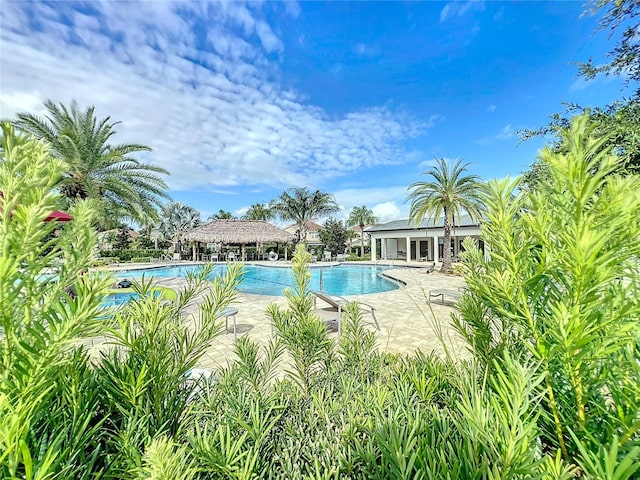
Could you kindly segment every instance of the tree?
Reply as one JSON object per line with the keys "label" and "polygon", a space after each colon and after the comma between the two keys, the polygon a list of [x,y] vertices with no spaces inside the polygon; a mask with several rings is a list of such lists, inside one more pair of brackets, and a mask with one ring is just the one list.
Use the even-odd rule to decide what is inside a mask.
{"label": "tree", "polygon": [[443,261],[441,271],[445,273],[452,273],[451,242],[451,229],[455,224],[455,219],[460,217],[462,212],[466,212],[471,218],[479,219],[481,215],[481,185],[477,176],[473,175],[465,175],[469,163],[462,163],[462,159],[451,163],[442,158],[435,158],[436,165],[422,173],[431,179],[427,181],[414,182],[407,188],[412,192],[407,196],[407,200],[411,200],[410,215],[410,220],[417,224],[426,218],[433,218],[435,222],[442,214],[444,226],[444,244]]}
{"label": "tree", "polygon": [[626,75],[629,80],[640,81],[640,38],[638,34],[640,30],[640,22],[632,23],[628,20],[640,17],[640,3],[636,0],[592,0],[592,6],[591,13],[594,14],[605,8],[606,14],[600,19],[599,30],[610,30],[610,36],[620,27],[626,24],[620,40],[611,52],[607,54],[611,61],[602,65],[595,66],[592,59],[587,62],[579,65],[580,73],[587,78],[594,78],[599,72],[608,75]]}
{"label": "tree", "polygon": [[350,213],[349,217],[347,221],[347,227],[359,226],[360,230],[361,249],[360,254],[361,258],[364,254],[364,226],[367,224],[375,223],[379,220],[373,213],[373,211],[363,205],[362,207],[354,207]]}
{"label": "tree", "polygon": [[271,220],[275,218],[275,214],[269,206],[264,204],[255,204],[251,205],[243,217],[243,219],[250,220],[262,220],[267,221]]}
{"label": "tree", "polygon": [[323,228],[319,233],[320,239],[325,245],[325,249],[330,251],[333,256],[344,253],[347,245],[347,231],[342,221],[330,218],[325,221]]}
{"label": "tree", "polygon": [[58,185],[61,193],[70,200],[93,198],[98,199],[102,211],[99,220],[101,224],[107,224],[127,218],[143,224],[146,218],[157,218],[157,210],[162,199],[169,198],[166,192],[167,186],[161,175],[168,175],[168,171],[156,165],[141,162],[130,155],[138,152],[151,151],[148,146],[128,143],[113,145],[109,143],[117,131],[113,128],[121,122],[112,122],[110,116],[99,120],[95,115],[93,106],[81,112],[75,100],[69,107],[47,100],[44,104],[48,112],[44,117],[26,113],[19,113],[13,124],[19,129],[49,143],[53,155],[65,162],[65,171]]}
{"label": "tree", "polygon": [[[640,171],[640,96],[632,99],[615,102],[603,108],[598,107],[593,109],[585,108],[575,104],[565,104],[567,111],[563,114],[558,113],[551,115],[551,122],[547,125],[538,129],[526,129],[518,132],[522,141],[535,137],[553,135],[556,140],[549,146],[559,153],[563,153],[567,147],[563,144],[561,133],[570,127],[572,118],[576,115],[584,115],[591,127],[592,133],[589,139],[600,138],[605,140],[601,145],[602,150],[612,150],[618,159],[618,165],[617,170],[621,173],[632,173]],[[536,160],[531,166],[529,171],[525,172],[523,180],[523,189],[533,189],[537,183],[548,176],[548,168],[541,160]]]}
{"label": "tree", "polygon": [[236,218],[231,214],[231,212],[220,209],[217,213],[210,215],[207,220],[210,221],[215,220],[228,219],[232,219]]}
{"label": "tree", "polygon": [[192,207],[180,202],[171,202],[164,207],[161,218],[153,232],[153,237],[156,239],[165,240],[171,242],[174,252],[180,252],[184,235],[201,223],[200,213]]}
{"label": "tree", "polygon": [[[637,346],[640,313],[638,257],[640,253],[640,226],[637,213],[640,209],[640,176],[617,174],[617,159],[611,148],[603,151],[604,137],[591,137],[593,129],[587,114],[573,119],[569,128],[559,132],[564,148],[543,148],[539,158],[549,168],[549,179],[533,192],[517,191],[517,182],[510,179],[488,182],[485,198],[488,214],[482,233],[483,240],[491,246],[491,256],[487,259],[476,246],[470,245],[463,265],[468,291],[458,305],[465,322],[457,322],[458,330],[469,340],[478,363],[489,370],[496,368],[506,352],[533,367],[540,380],[536,389],[545,418],[538,422],[542,432],[542,450],[562,452],[568,463],[579,464],[593,473],[580,472],[581,478],[615,478],[616,474],[606,474],[598,458],[608,457],[611,470],[622,471],[622,461],[638,464],[638,426],[640,371]],[[621,477],[637,478],[637,471]],[[625,459],[632,448],[637,450]]]}
{"label": "tree", "polygon": [[333,196],[318,190],[312,191],[305,187],[296,187],[283,192],[278,198],[271,203],[272,210],[284,220],[289,220],[295,222],[298,227],[299,233],[299,241],[306,239],[308,228],[307,223],[314,218],[328,215],[338,212],[339,208]]}
{"label": "tree", "polygon": [[113,244],[113,248],[118,250],[122,249],[126,249],[130,248],[131,244],[131,237],[129,229],[126,225],[121,225],[117,230]]}

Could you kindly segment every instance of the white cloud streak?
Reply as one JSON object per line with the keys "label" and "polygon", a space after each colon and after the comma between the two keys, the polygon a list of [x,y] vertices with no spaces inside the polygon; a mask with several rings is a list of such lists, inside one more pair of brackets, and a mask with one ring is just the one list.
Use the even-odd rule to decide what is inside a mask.
{"label": "white cloud streak", "polygon": [[461,1],[457,0],[448,3],[443,7],[440,13],[440,23],[456,17],[461,17],[474,10],[481,11],[485,9],[484,0],[477,0]]}
{"label": "white cloud streak", "polygon": [[[372,107],[334,118],[318,107],[304,103],[302,94],[282,88],[276,81],[279,57],[286,47],[264,17],[263,4],[231,2],[212,3],[160,2],[95,2],[78,9],[68,2],[56,2],[56,9],[41,3],[5,1],[0,16],[0,85],[0,117],[9,118],[19,111],[39,112],[44,98],[66,103],[75,98],[83,108],[95,104],[98,114],[122,121],[116,140],[149,144],[155,151],[141,159],[155,163],[171,171],[170,187],[175,190],[198,189],[214,192],[241,185],[263,185],[278,188],[312,183],[320,186],[333,179],[378,165],[404,162],[407,156],[402,141],[423,135],[430,125],[384,107]],[[268,4],[270,8],[281,8],[281,15],[300,15],[300,6],[286,4]]]}

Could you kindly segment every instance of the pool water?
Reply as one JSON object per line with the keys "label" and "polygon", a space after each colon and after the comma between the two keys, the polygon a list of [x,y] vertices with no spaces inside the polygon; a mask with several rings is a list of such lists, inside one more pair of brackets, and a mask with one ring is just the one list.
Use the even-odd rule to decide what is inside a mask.
{"label": "pool water", "polygon": [[[139,294],[131,291],[124,292],[115,292],[111,293],[105,297],[101,304],[101,308],[117,307],[121,306],[132,300],[139,298]],[[153,291],[154,297],[156,297],[161,293],[158,291]]]}
{"label": "pool water", "polygon": [[[323,290],[332,295],[354,295],[385,292],[397,289],[399,285],[381,275],[385,267],[369,266],[340,265],[332,267],[310,268],[311,275],[310,290]],[[285,288],[294,286],[294,282],[291,268],[244,265],[244,278],[240,285],[239,290],[243,292],[264,295],[278,296],[282,295]],[[203,267],[195,265],[156,268],[124,272],[118,272],[118,278],[138,279],[144,275],[146,277],[185,277],[188,272],[195,271]],[[222,275],[226,272],[226,265],[221,264],[215,266],[210,278]],[[320,283],[322,275],[322,289]]]}
{"label": "pool water", "polygon": [[106,308],[113,307],[117,307],[121,306],[134,299],[140,298],[138,294],[134,292],[119,292],[117,293],[112,293],[106,296],[102,302],[100,307]]}

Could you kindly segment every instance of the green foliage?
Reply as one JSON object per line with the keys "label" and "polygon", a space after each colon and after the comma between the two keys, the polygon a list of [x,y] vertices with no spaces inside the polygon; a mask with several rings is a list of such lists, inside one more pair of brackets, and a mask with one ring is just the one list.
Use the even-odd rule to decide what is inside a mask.
{"label": "green foliage", "polygon": [[307,223],[314,218],[329,215],[338,212],[339,208],[332,195],[317,190],[312,192],[307,187],[297,187],[284,192],[275,200],[271,202],[271,210],[283,220],[289,220],[295,222],[299,229],[299,233],[298,242],[305,241],[308,231],[308,227]]}
{"label": "green foliage", "polygon": [[[48,148],[44,143],[16,137],[10,127],[3,123],[2,158],[0,162],[0,253],[0,416],[0,469],[2,477],[45,478],[52,471],[64,472],[73,477],[80,475],[96,461],[92,448],[100,448],[92,437],[99,420],[93,391],[84,394],[76,390],[93,381],[91,373],[82,368],[82,354],[70,352],[70,347],[76,340],[97,330],[96,314],[107,285],[106,279],[93,275],[80,275],[88,269],[90,254],[97,237],[90,226],[94,220],[90,206],[86,202],[78,203],[70,212],[75,220],[62,225],[43,220],[60,205],[60,198],[51,192],[64,170],[64,164],[50,157]],[[52,265],[58,266],[55,282],[46,275]],[[68,416],[76,408],[84,408],[81,417]],[[72,287],[79,293],[75,299],[67,295]],[[65,405],[60,405],[60,395],[66,395]],[[87,463],[79,466],[79,459]],[[51,410],[57,404],[59,409]]]}
{"label": "green foliage", "polygon": [[101,257],[106,257],[117,258],[121,261],[125,262],[130,261],[135,258],[146,258],[150,257],[154,258],[158,258],[165,253],[163,250],[147,249],[141,249],[137,250],[129,249],[120,250],[116,249],[109,250],[102,250],[98,252]]}
{"label": "green foliage", "polygon": [[[0,164],[0,297],[0,474],[4,478],[129,478],[144,476],[180,478],[175,472],[192,477],[184,446],[174,446],[196,386],[186,381],[186,375],[220,330],[219,312],[233,301],[241,267],[231,267],[226,276],[211,283],[205,280],[207,270],[191,277],[172,303],[150,294],[152,285],[145,280],[136,287],[141,299],[130,303],[110,320],[101,303],[113,279],[103,275],[86,273],[97,238],[92,226],[95,213],[90,201],[78,202],[71,210],[73,221],[61,224],[43,222],[47,215],[59,206],[60,198],[52,192],[65,165],[52,157],[45,143],[16,137],[5,124]],[[111,348],[98,358],[89,359],[80,342],[110,333]],[[184,317],[195,313],[197,320],[193,325],[184,324]],[[55,277],[49,276],[50,266],[55,266]],[[153,440],[160,435],[169,440]]]}
{"label": "green foliage", "polygon": [[154,241],[145,233],[141,233],[137,238],[133,240],[131,248],[136,249],[140,249],[145,250],[154,249]]}
{"label": "green foliage", "polygon": [[180,202],[171,202],[164,206],[158,222],[152,231],[151,235],[152,239],[171,242],[174,252],[180,252],[182,248],[182,243],[187,232],[188,232],[201,224],[201,217],[199,212],[192,207]]}
{"label": "green foliage", "polygon": [[[615,174],[617,159],[604,145],[608,139],[593,135],[589,118],[585,115],[574,118],[571,128],[562,132],[564,154],[548,148],[542,151],[540,158],[549,168],[549,179],[533,193],[515,193],[517,182],[507,180],[489,183],[487,199],[488,212],[483,227],[483,238],[491,247],[491,259],[486,261],[478,249],[469,243],[466,255],[466,279],[470,288],[460,304],[459,330],[468,339],[474,356],[490,371],[495,360],[508,351],[523,362],[535,361],[544,380],[539,389],[544,413],[540,421],[545,449],[559,450],[565,460],[580,464],[588,478],[614,478],[613,472],[630,461],[638,461],[640,434],[640,368],[638,350],[640,307],[638,287],[638,265],[640,226],[636,218],[640,204],[640,179],[634,175],[622,176]],[[615,478],[631,478],[632,470],[624,470],[628,473]]]}
{"label": "green foliage", "polygon": [[325,249],[331,252],[333,256],[344,253],[347,245],[347,232],[342,221],[330,218],[325,221],[322,229],[319,233],[320,239],[325,245]]}
{"label": "green foliage", "polygon": [[[579,114],[588,116],[593,129],[591,135],[605,140],[601,147],[604,151],[611,151],[617,156],[618,164],[615,171],[622,174],[640,172],[640,98],[636,97],[615,102],[603,108],[598,107],[591,109],[572,104],[567,104],[565,114],[551,114],[551,122],[544,127],[534,130],[523,130],[518,133],[523,141],[534,137],[553,135],[556,139],[552,145],[553,150],[563,153],[563,144],[561,132],[570,127],[572,117]],[[549,176],[549,166],[539,159],[531,164],[530,169],[524,173],[520,187],[531,191],[540,183],[546,180]]]}
{"label": "green foliage", "polygon": [[299,387],[303,396],[308,396],[313,379],[318,370],[327,369],[327,363],[331,357],[330,353],[333,348],[333,342],[329,340],[325,326],[316,315],[312,312],[313,298],[308,289],[311,275],[306,266],[312,260],[304,245],[300,244],[297,248],[293,261],[293,275],[296,286],[294,290],[285,289],[285,295],[289,303],[289,310],[284,310],[274,303],[268,307],[268,313],[274,326],[293,362],[293,370],[289,370]]}
{"label": "green foliage", "polygon": [[222,209],[220,209],[217,213],[210,215],[207,220],[209,220],[207,221],[216,220],[235,219],[235,217],[229,212]]}
{"label": "green foliage", "polygon": [[127,227],[119,229],[114,242],[113,247],[115,249],[128,249],[131,245],[131,236]]}
{"label": "green foliage", "polygon": [[267,221],[271,220],[275,218],[275,212],[270,208],[268,204],[252,204],[249,208],[245,214],[242,218],[248,220],[262,220]]}
{"label": "green foliage", "polygon": [[[480,219],[482,210],[481,199],[482,188],[477,176],[465,174],[469,164],[458,160],[454,163],[450,163],[442,158],[435,159],[436,165],[424,172],[431,180],[415,182],[407,188],[411,191],[407,197],[407,201],[411,200],[410,213],[410,220],[417,225],[425,219],[432,220],[434,224],[442,215],[444,222],[444,245],[451,245],[451,228],[455,226],[456,219],[460,219],[463,213],[467,213],[472,219]],[[450,248],[444,248],[443,259],[441,271],[445,273],[452,273],[452,258]]]}
{"label": "green foliage", "polygon": [[580,73],[588,78],[594,78],[597,74],[602,73],[609,75],[625,75],[629,80],[640,81],[640,41],[638,37],[638,32],[640,28],[640,23],[633,24],[633,19],[640,17],[640,6],[636,0],[591,0],[592,9],[590,13],[594,14],[605,8],[605,14],[600,20],[599,30],[610,30],[608,35],[612,36],[614,32],[620,28],[624,28],[622,35],[612,51],[607,54],[612,60],[608,63],[596,66],[591,58],[587,63],[580,64]]}
{"label": "green foliage", "polygon": [[98,201],[97,208],[101,211],[97,222],[108,228],[124,219],[129,219],[142,223],[149,218],[156,218],[160,201],[168,196],[166,192],[167,186],[161,176],[169,173],[156,165],[141,162],[130,156],[136,152],[151,151],[149,147],[137,144],[123,144],[113,145],[109,143],[116,132],[114,128],[119,122],[112,122],[110,117],[96,119],[94,106],[82,111],[74,101],[69,108],[48,99],[44,104],[47,113],[44,118],[20,112],[14,122],[15,127],[48,143],[53,154],[64,162],[62,175],[58,177],[57,185],[64,196],[71,200],[92,198]]}
{"label": "green foliage", "polygon": [[360,232],[361,245],[360,256],[364,256],[364,225],[371,224],[378,222],[378,218],[374,215],[372,210],[364,205],[362,207],[354,206],[350,213],[346,223],[347,227],[359,226]]}

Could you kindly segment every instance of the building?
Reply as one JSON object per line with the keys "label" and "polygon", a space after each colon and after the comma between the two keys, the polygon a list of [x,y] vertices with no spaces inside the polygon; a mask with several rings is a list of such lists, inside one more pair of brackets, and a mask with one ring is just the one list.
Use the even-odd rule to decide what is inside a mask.
{"label": "building", "polygon": [[[382,260],[430,261],[441,262],[444,250],[444,235],[443,218],[436,220],[423,220],[418,226],[407,219],[394,221],[368,228],[366,232],[370,237],[371,255],[372,261]],[[462,242],[468,237],[478,239],[480,249],[484,252],[484,245],[480,238],[480,224],[466,215],[457,220],[451,231],[451,246],[452,256],[455,260],[462,249]],[[378,240],[380,244],[380,250],[377,249]]]}
{"label": "building", "polygon": [[[304,241],[310,246],[319,246],[324,244],[320,239],[320,232],[323,228],[322,226],[309,220],[306,224],[307,226],[307,232],[306,239],[301,239]],[[297,238],[299,237],[299,227],[297,223],[284,227],[284,230],[290,233]]]}

